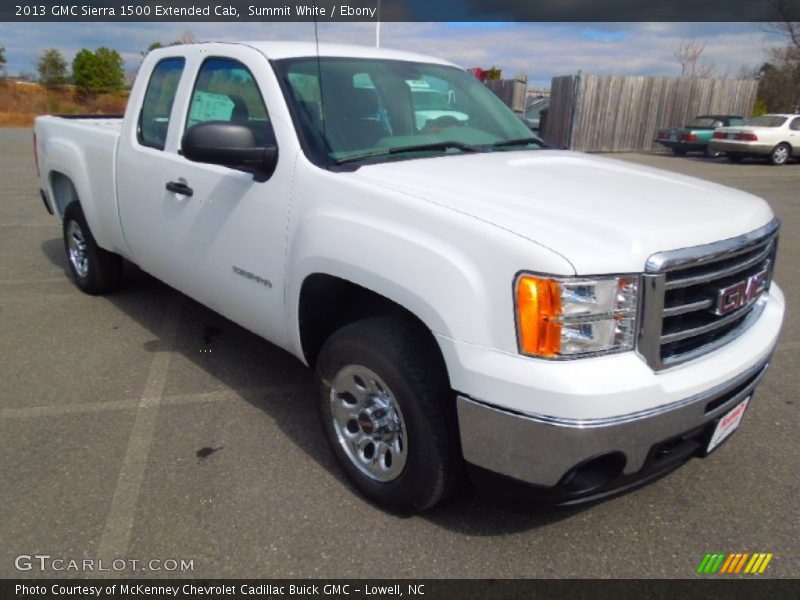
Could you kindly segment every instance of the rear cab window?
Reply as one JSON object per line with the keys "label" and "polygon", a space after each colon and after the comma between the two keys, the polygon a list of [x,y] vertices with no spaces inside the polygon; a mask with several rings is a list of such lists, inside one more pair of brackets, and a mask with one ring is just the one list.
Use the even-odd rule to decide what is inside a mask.
{"label": "rear cab window", "polygon": [[164,150],[170,120],[170,116],[176,93],[185,65],[185,59],[181,57],[172,57],[163,59],[157,63],[152,72],[148,82],[137,126],[137,141],[142,145],[160,150]]}

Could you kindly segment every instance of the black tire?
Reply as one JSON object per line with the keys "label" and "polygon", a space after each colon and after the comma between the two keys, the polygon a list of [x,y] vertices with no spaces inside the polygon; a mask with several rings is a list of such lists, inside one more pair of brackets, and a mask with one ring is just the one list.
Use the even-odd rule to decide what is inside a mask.
{"label": "black tire", "polygon": [[740,163],[743,161],[744,157],[743,155],[735,153],[726,153],[726,158],[731,162],[736,163]]}
{"label": "black tire", "polygon": [[[417,323],[405,318],[389,317],[373,317],[344,326],[326,341],[319,355],[316,371],[322,428],[333,452],[348,478],[365,496],[388,509],[406,512],[430,508],[449,494],[461,477],[461,464],[454,399],[441,356],[429,332]],[[364,467],[357,464],[357,458],[348,455],[345,442],[340,440],[332,407],[334,400],[332,390],[337,376],[352,368],[365,368],[373,372],[388,386],[390,395],[399,406],[404,426],[407,454],[401,471],[390,481],[379,481],[368,475]],[[361,428],[361,414],[349,424]]]}
{"label": "black tire", "polygon": [[[119,255],[106,251],[98,246],[91,232],[79,203],[73,201],[65,210],[63,221],[63,236],[65,251],[70,272],[76,284],[83,292],[93,295],[98,295],[108,293],[120,287],[123,279],[123,259]],[[73,257],[71,251],[71,240],[77,252],[78,238],[82,238],[83,250],[80,255],[84,260],[79,259],[77,254]]]}
{"label": "black tire", "polygon": [[723,153],[721,151],[717,151],[711,150],[709,146],[707,145],[706,144],[704,151],[704,156],[707,158],[716,158],[721,157]]}
{"label": "black tire", "polygon": [[686,148],[674,147],[672,149],[672,153],[676,156],[685,156],[687,152]]}
{"label": "black tire", "polygon": [[787,163],[792,154],[790,145],[786,143],[779,143],[773,148],[768,157],[768,161],[775,166],[781,166]]}

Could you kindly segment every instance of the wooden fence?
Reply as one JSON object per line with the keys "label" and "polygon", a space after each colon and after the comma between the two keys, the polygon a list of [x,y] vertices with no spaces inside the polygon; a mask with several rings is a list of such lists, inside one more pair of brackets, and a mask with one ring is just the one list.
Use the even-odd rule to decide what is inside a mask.
{"label": "wooden fence", "polygon": [[587,151],[619,152],[626,151],[646,151],[654,148],[653,139],[658,128],[684,125],[699,114],[725,114],[750,116],[755,102],[758,84],[756,80],[705,79],[693,78],[622,76],[601,76],[580,74],[575,76],[563,76],[552,79],[551,98],[544,139],[551,147]]}
{"label": "wooden fence", "polygon": [[527,78],[523,76],[519,76],[513,79],[488,80],[483,83],[490,89],[508,106],[515,112],[520,115],[524,114],[527,90]]}

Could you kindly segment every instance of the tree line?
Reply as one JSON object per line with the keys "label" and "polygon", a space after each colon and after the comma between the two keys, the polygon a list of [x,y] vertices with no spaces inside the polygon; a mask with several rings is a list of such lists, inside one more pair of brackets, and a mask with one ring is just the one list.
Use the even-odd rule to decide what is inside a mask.
{"label": "tree line", "polygon": [[[104,47],[100,47],[94,50],[84,49],[77,52],[70,65],[60,50],[51,47],[41,52],[36,63],[37,79],[39,83],[49,89],[53,89],[72,84],[80,95],[94,95],[126,89],[127,83],[123,60],[118,51]],[[187,32],[170,44],[154,42],[144,51],[140,53],[143,58],[149,51],[171,45],[193,43],[197,40],[192,32]],[[4,80],[7,75],[5,47],[0,44],[0,75]]]}
{"label": "tree line", "polygon": [[[100,47],[94,50],[83,49],[76,53],[70,66],[59,49],[53,48],[43,50],[36,63],[39,83],[48,88],[56,88],[69,84],[74,85],[78,92],[85,95],[92,95],[117,91],[125,88],[126,82],[123,59],[117,51],[104,47]],[[4,46],[0,45],[0,72],[4,79],[7,75],[6,67],[7,63]]]}

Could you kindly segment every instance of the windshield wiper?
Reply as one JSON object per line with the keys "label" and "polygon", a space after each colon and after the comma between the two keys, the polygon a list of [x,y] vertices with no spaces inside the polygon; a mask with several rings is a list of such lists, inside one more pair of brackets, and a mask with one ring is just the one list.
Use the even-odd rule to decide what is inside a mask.
{"label": "windshield wiper", "polygon": [[468,152],[477,152],[479,149],[471,145],[455,141],[445,141],[426,144],[392,148],[388,149],[390,154],[432,150],[447,150],[453,148]]}
{"label": "windshield wiper", "polygon": [[502,141],[493,144],[493,147],[495,147],[526,146],[524,145],[534,144],[534,143],[541,147],[545,147],[545,143],[540,138],[536,137],[530,137],[528,138],[522,138]]}
{"label": "windshield wiper", "polygon": [[433,151],[438,150],[445,151],[452,148],[458,149],[467,152],[478,152],[479,149],[470,145],[455,141],[444,141],[439,142],[409,146],[393,147],[386,150],[368,152],[342,158],[335,161],[336,165],[359,161],[375,157],[423,151]]}

